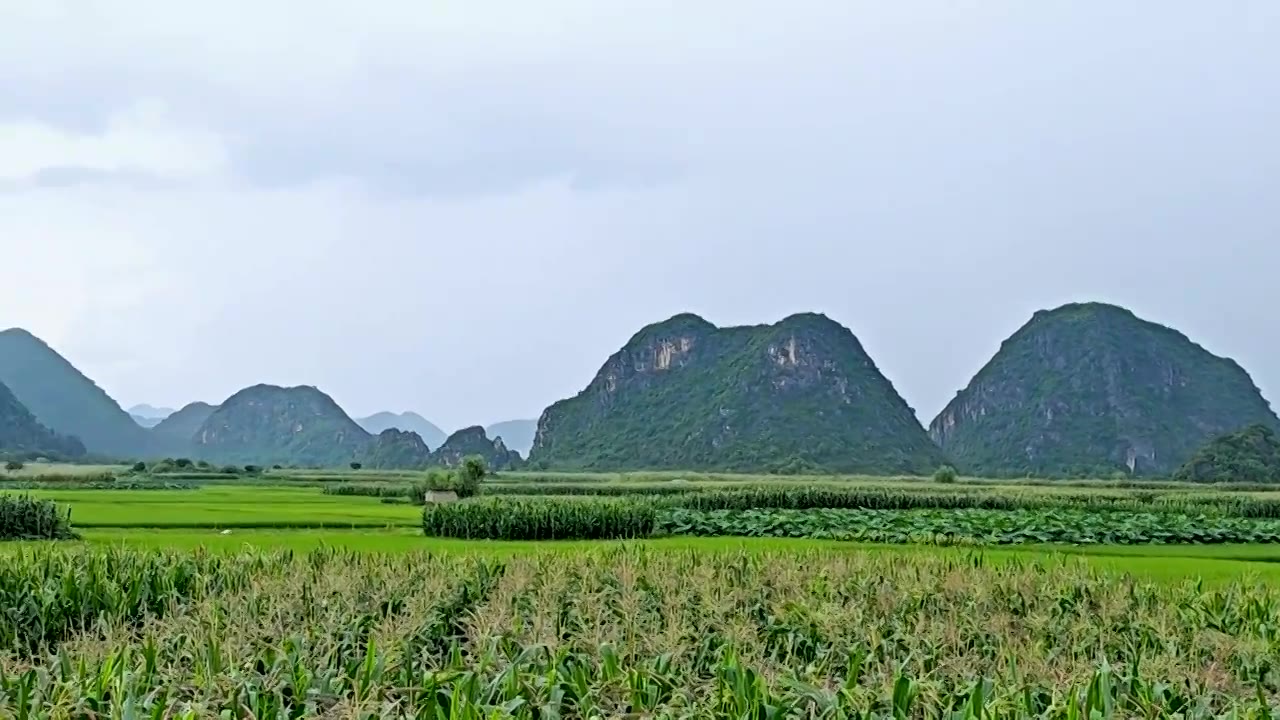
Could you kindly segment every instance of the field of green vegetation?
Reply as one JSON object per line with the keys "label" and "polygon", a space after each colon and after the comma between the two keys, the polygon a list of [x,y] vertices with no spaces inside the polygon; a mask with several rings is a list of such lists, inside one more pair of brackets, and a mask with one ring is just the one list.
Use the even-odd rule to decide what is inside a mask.
{"label": "field of green vegetation", "polygon": [[677,474],[586,475],[506,474],[485,480],[469,499],[422,505],[423,490],[445,481],[415,473],[280,471],[252,477],[105,477],[101,470],[80,477],[0,479],[0,536],[15,538],[0,548],[0,717],[110,717],[753,718],[790,717],[1269,717],[1280,705],[1280,493],[1265,486],[1119,482],[1031,483],[844,477],[789,478]]}

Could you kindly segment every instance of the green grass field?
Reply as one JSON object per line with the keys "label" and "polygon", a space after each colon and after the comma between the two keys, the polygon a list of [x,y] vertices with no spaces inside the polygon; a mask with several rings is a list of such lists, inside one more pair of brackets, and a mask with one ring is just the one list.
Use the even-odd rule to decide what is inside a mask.
{"label": "green grass field", "polygon": [[[617,543],[602,541],[520,542],[462,540],[424,537],[419,529],[421,509],[410,505],[385,504],[372,497],[324,495],[318,486],[284,486],[305,476],[299,471],[277,486],[219,484],[186,490],[36,489],[19,492],[72,507],[72,522],[87,543],[95,545],[122,545],[139,548],[206,549],[219,552],[238,551],[246,547],[306,551],[325,546],[364,552],[396,553],[416,551],[493,554],[526,554],[532,552],[575,552]],[[1030,546],[971,549],[860,544],[836,541],[775,538],[704,538],[680,537],[639,541],[645,545],[664,550],[702,552],[723,550],[782,551],[817,548],[922,555],[977,553],[991,561],[1048,561],[1067,556],[1083,556],[1092,566],[1154,579],[1177,580],[1192,578],[1222,580],[1253,575],[1280,580],[1280,545],[1248,545]],[[878,486],[940,487],[933,484],[896,479],[846,479],[845,483]],[[699,481],[712,485],[751,482],[740,476],[712,476]],[[617,475],[567,476],[578,482],[620,482]],[[527,483],[540,476],[521,473],[503,480]],[[653,482],[653,474],[642,474],[632,481]],[[361,478],[358,473],[334,473],[334,477]],[[36,543],[17,543],[9,547],[32,547]],[[1082,492],[1080,485],[1060,490]]]}
{"label": "green grass field", "polygon": [[384,528],[390,526],[412,527],[419,524],[421,510],[412,506],[383,504],[376,498],[323,495],[318,488],[258,487],[241,487],[218,485],[189,490],[31,490],[24,493],[72,507],[72,523],[79,528],[142,528],[187,527],[196,528],[305,527]]}

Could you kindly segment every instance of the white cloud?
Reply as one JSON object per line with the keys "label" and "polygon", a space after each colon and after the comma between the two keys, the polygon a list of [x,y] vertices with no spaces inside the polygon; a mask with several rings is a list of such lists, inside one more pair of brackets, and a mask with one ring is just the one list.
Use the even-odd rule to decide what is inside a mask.
{"label": "white cloud", "polygon": [[174,405],[219,398],[250,382],[316,383],[357,412],[414,407],[448,425],[528,415],[577,388],[638,326],[687,309],[724,323],[765,322],[797,310],[822,309],[852,327],[910,402],[926,416],[938,408],[1032,310],[1068,299],[1111,298],[1183,329],[1216,351],[1235,355],[1269,387],[1280,387],[1280,348],[1260,328],[1278,300],[1269,269],[1280,262],[1277,219],[1266,203],[1279,194],[1280,145],[1272,128],[1280,93],[1275,75],[1277,2],[1169,3],[1137,23],[1122,6],[1070,3],[806,0],[462,2],[267,2],[175,3],[164,0],[8,0],[0,8],[0,258],[12,269],[0,289],[0,320],[47,336],[124,401]]}
{"label": "white cloud", "polygon": [[0,181],[20,182],[36,179],[45,171],[75,171],[108,175],[118,173],[139,174],[165,180],[182,180],[214,175],[226,167],[227,155],[224,144],[216,134],[174,124],[164,104],[158,101],[144,101],[112,114],[100,132],[65,131],[36,121],[0,123]]}

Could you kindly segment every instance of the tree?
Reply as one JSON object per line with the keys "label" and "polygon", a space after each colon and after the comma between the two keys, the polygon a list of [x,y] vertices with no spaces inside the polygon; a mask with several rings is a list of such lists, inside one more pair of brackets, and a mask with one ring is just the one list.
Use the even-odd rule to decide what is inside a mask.
{"label": "tree", "polygon": [[958,478],[958,474],[955,468],[949,465],[943,465],[936,470],[933,477],[934,482],[945,484],[952,484],[956,482]]}
{"label": "tree", "polygon": [[362,463],[358,462],[351,462],[349,467],[353,470],[358,471],[362,469]]}
{"label": "tree", "polygon": [[483,457],[474,455],[465,458],[459,468],[455,471],[456,479],[455,491],[460,498],[473,496],[478,493],[481,482],[488,472],[487,466]]}
{"label": "tree", "polygon": [[193,463],[190,459],[184,458],[180,458],[175,460],[175,464],[178,468],[183,469],[187,469],[192,467]]}
{"label": "tree", "polygon": [[14,460],[16,461],[10,461],[5,465],[5,469],[10,472],[14,472],[22,470],[24,467],[24,463]]}
{"label": "tree", "polygon": [[140,461],[133,464],[132,471],[136,473],[143,473],[147,471],[147,466],[145,462]]}

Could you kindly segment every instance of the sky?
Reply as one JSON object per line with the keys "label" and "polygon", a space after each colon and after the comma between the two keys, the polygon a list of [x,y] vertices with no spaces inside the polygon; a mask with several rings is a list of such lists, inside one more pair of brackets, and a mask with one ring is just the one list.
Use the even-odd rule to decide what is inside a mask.
{"label": "sky", "polygon": [[251,383],[318,385],[354,415],[414,409],[446,428],[527,417],[580,390],[639,327],[688,310],[721,325],[768,323],[799,311],[822,311],[848,327],[926,423],[1034,311],[1079,299],[1119,303],[1242,363],[1274,404],[1280,396],[1280,5],[1273,1],[1191,2],[747,0],[335,1],[4,0],[0,15],[0,326],[22,326],[46,340],[124,405],[216,402]]}

